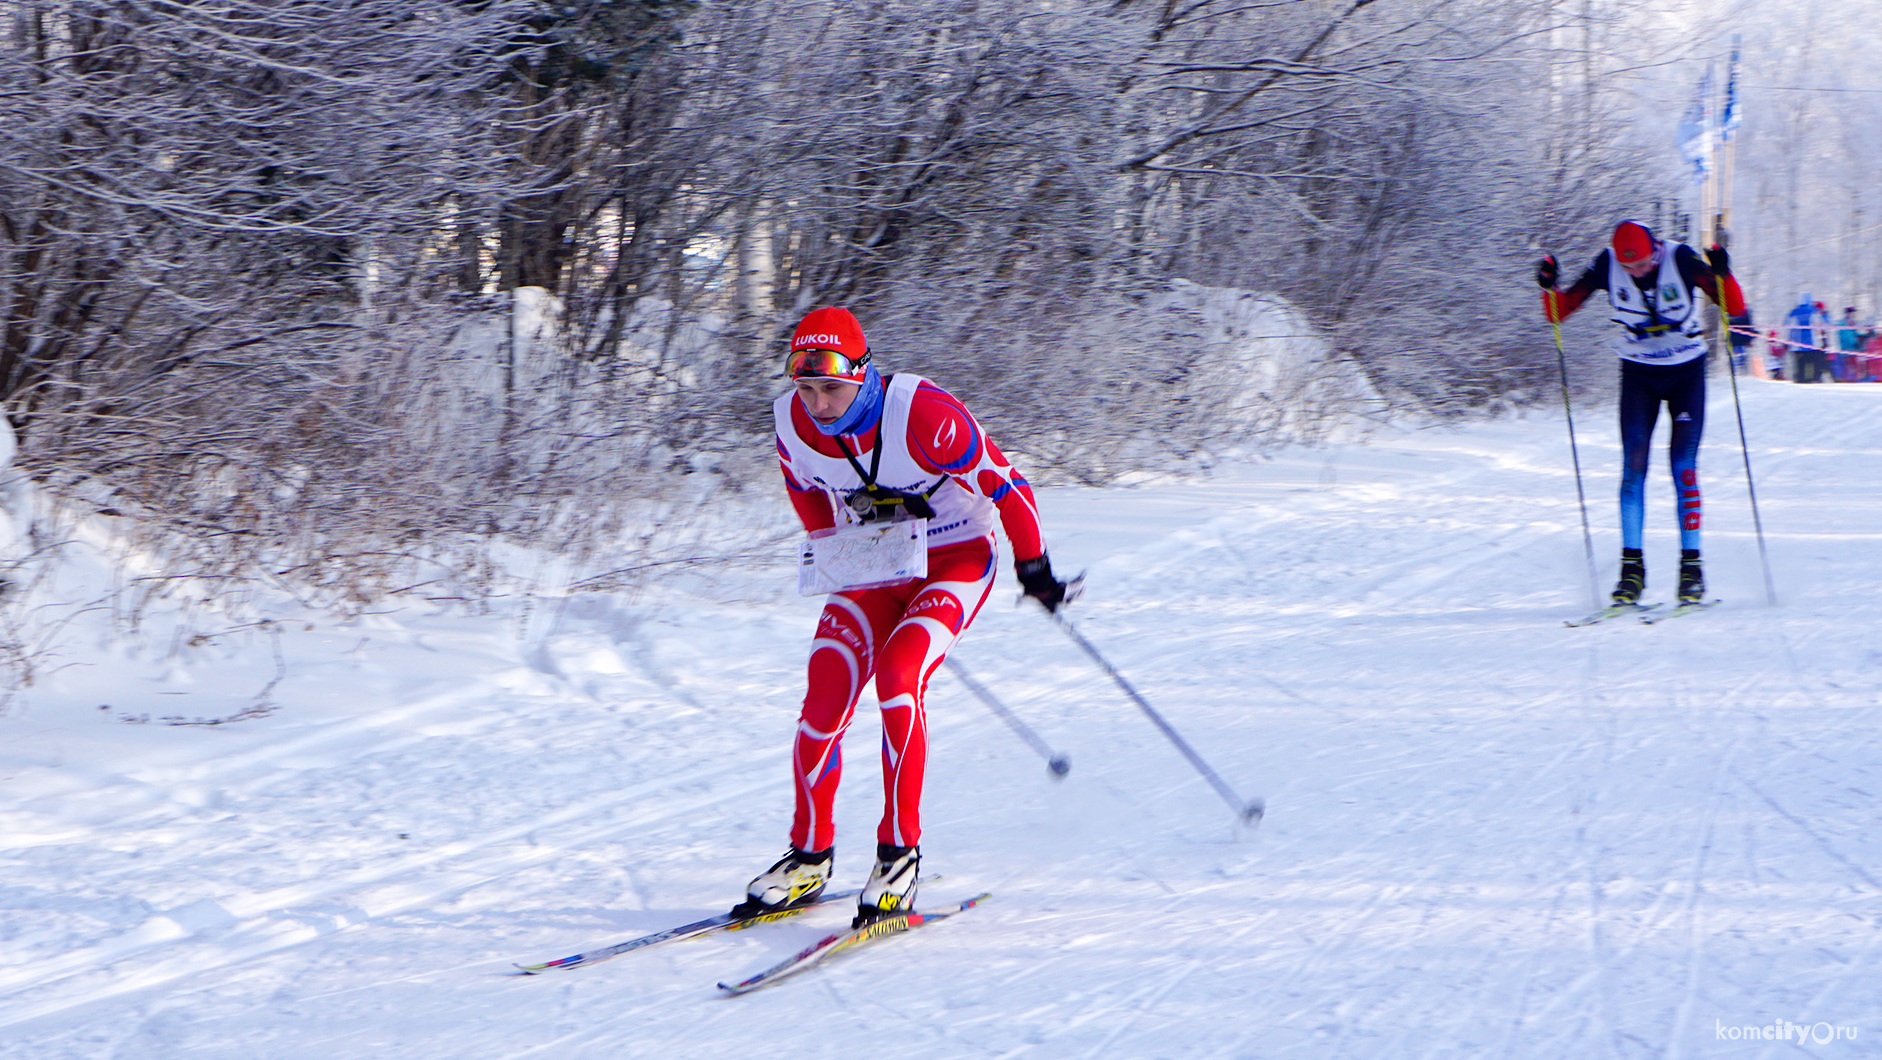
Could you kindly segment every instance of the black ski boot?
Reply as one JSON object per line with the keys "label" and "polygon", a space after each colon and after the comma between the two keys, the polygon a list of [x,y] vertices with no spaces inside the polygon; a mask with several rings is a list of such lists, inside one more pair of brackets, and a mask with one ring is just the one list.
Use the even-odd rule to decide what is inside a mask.
{"label": "black ski boot", "polygon": [[1643,557],[1641,549],[1622,548],[1619,579],[1611,597],[1613,605],[1620,606],[1637,604],[1647,581]]}
{"label": "black ski boot", "polygon": [[1695,604],[1701,602],[1705,593],[1704,579],[1699,549],[1683,549],[1681,555],[1677,592],[1678,601],[1682,604]]}

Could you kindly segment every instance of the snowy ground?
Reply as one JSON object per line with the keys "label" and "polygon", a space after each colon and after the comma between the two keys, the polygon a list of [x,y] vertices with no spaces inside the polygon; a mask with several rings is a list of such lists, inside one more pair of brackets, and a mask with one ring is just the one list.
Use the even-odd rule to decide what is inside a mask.
{"label": "snowy ground", "polygon": [[[925,845],[932,903],[989,889],[995,897],[967,916],[853,953],[775,989],[725,1000],[712,984],[772,963],[848,916],[839,909],[549,977],[508,977],[511,961],[541,961],[719,911],[783,846],[789,806],[785,758],[816,601],[789,596],[790,555],[753,577],[675,580],[631,597],[582,597],[554,623],[402,612],[340,627],[316,622],[133,650],[77,621],[62,671],[16,700],[0,723],[0,1055],[11,1058],[720,1057],[1858,1057],[1882,1053],[1882,842],[1876,591],[1882,567],[1882,386],[1749,383],[1744,395],[1779,607],[1767,607],[1728,393],[1716,390],[1705,453],[1708,569],[1722,608],[1662,625],[1562,626],[1590,606],[1579,516],[1559,417],[1375,435],[1370,445],[1295,452],[1189,484],[1042,493],[1057,565],[1091,572],[1075,621],[1244,796],[1266,796],[1266,822],[1239,836],[1224,803],[1060,632],[1001,585],[957,656],[1075,763],[1062,784],[945,670],[934,681]],[[853,730],[837,843],[839,885],[861,882],[879,801],[872,708]],[[1603,588],[1613,578],[1615,429],[1606,411],[1580,421]],[[1649,524],[1650,599],[1668,598],[1676,548],[1663,457],[1657,457]],[[236,713],[266,691],[278,711],[224,726],[164,724]],[[1811,1043],[1745,1040],[1803,1025]]]}

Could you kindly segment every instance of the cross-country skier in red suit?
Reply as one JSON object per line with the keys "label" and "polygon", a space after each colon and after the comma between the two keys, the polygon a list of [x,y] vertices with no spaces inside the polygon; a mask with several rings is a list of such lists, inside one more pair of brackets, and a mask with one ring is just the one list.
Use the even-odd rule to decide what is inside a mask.
{"label": "cross-country skier in red suit", "polygon": [[927,517],[927,577],[894,584],[836,592],[828,597],[813,640],[792,761],[795,811],[787,854],[751,882],[735,915],[754,916],[815,901],[831,878],[834,831],[832,809],[841,771],[840,743],[867,683],[874,677],[883,730],[884,813],[878,826],[875,865],[860,896],[856,924],[914,907],[919,863],[920,803],[927,747],[924,695],[929,678],[988,597],[996,571],[995,521],[1003,528],[1015,554],[1015,569],[1025,592],[1053,611],[1065,600],[1066,584],[1054,578],[1044,545],[1033,491],[960,401],[935,384],[913,374],[878,375],[858,319],[845,309],[827,306],[807,314],[793,336],[786,366],[794,388],[775,402],[776,447],[790,498],[807,532],[913,516]]}

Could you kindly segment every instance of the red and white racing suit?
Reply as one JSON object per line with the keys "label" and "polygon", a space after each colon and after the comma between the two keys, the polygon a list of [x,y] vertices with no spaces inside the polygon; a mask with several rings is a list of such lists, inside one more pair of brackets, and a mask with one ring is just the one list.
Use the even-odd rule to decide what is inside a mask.
{"label": "red and white racing suit", "polygon": [[[820,617],[808,664],[808,681],[794,745],[795,813],[790,840],[799,850],[827,850],[835,840],[832,808],[841,773],[840,744],[866,683],[874,676],[883,726],[884,813],[877,831],[878,843],[914,847],[921,837],[919,810],[927,748],[924,690],[933,672],[985,602],[995,575],[994,519],[999,519],[1018,560],[1038,558],[1044,550],[1033,491],[958,399],[918,376],[899,374],[886,378],[882,410],[876,426],[840,440],[865,470],[875,463],[877,485],[927,496],[935,514],[928,527],[928,575],[921,580],[831,594]],[[793,504],[807,532],[858,521],[842,498],[865,484],[835,438],[824,436],[792,392],[774,404],[779,459]]]}

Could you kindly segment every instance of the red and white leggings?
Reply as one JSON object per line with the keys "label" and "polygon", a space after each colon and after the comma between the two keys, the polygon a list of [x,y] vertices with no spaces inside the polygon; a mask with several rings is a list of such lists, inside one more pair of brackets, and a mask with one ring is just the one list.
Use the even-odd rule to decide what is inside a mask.
{"label": "red and white leggings", "polygon": [[874,675],[883,728],[882,752],[885,804],[877,842],[898,846],[916,846],[920,836],[919,808],[927,748],[925,692],[929,677],[987,599],[995,574],[995,547],[991,536],[929,550],[927,579],[893,586],[832,594],[822,611],[808,663],[808,684],[794,745],[795,813],[790,842],[800,850],[827,850],[834,841],[833,804],[841,773],[840,742],[867,681]]}

